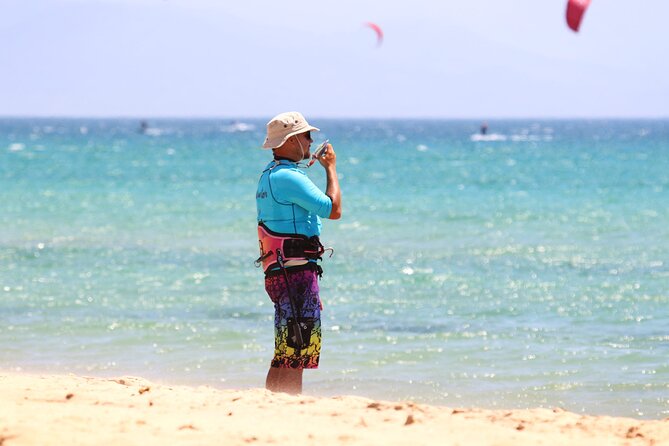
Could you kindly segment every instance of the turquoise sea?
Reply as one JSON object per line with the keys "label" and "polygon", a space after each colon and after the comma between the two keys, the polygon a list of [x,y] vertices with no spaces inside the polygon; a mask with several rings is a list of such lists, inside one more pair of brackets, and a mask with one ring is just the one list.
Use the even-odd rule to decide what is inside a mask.
{"label": "turquoise sea", "polygon": [[[455,407],[477,406],[486,408],[561,407],[571,411],[648,418],[669,418],[669,120],[527,120],[489,121],[489,135],[479,137],[479,121],[399,120],[309,120],[322,129],[315,142],[329,137],[337,152],[344,207],[343,219],[324,222],[323,240],[336,254],[323,262],[324,343],[320,370],[305,372],[305,393],[316,395],[350,394],[392,400],[408,400]],[[255,190],[258,176],[271,154],[260,149],[266,120],[149,120],[146,132],[132,119],[4,119],[0,119],[0,370],[108,376],[137,375],[156,381],[233,388],[262,387],[273,350],[272,306],[263,289],[262,273],[252,265],[258,254],[255,221]],[[321,187],[326,186],[322,168],[316,164],[307,173]]]}

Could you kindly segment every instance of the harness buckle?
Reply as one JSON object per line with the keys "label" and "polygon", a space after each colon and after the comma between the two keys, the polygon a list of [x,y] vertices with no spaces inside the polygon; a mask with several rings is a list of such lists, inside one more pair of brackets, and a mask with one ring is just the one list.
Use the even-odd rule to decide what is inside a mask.
{"label": "harness buckle", "polygon": [[254,261],[254,266],[257,268],[259,268],[264,260],[271,255],[272,255],[272,251],[270,251],[262,255]]}

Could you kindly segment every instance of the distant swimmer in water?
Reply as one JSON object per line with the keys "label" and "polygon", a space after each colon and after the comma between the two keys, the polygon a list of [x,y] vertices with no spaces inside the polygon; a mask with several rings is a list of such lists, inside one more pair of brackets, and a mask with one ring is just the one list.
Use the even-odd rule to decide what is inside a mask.
{"label": "distant swimmer in water", "polygon": [[140,133],[146,133],[146,132],[148,128],[148,124],[146,121],[142,120],[140,123],[140,130],[139,128]]}
{"label": "distant swimmer in water", "polygon": [[488,127],[487,122],[484,121],[481,125],[480,130],[481,135],[486,135],[487,133]]}

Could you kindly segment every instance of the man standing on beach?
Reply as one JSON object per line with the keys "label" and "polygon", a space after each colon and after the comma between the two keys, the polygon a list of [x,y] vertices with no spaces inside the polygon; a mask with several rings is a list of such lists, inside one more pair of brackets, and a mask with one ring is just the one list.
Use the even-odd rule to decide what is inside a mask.
{"label": "man standing on beach", "polygon": [[327,184],[325,194],[299,168],[298,163],[310,159],[311,132],[320,130],[308,124],[303,115],[297,112],[287,112],[278,115],[268,122],[264,149],[273,149],[273,159],[262,172],[256,194],[258,230],[261,251],[257,263],[262,264],[265,275],[265,288],[275,307],[275,352],[266,380],[266,388],[274,392],[302,393],[303,368],[318,368],[321,343],[321,327],[320,312],[322,307],[319,295],[318,279],[323,271],[316,262],[325,251],[318,237],[321,231],[321,218],[339,219],[341,215],[341,194],[336,169],[336,155],[332,145],[328,144],[326,151],[317,158],[326,171]]}

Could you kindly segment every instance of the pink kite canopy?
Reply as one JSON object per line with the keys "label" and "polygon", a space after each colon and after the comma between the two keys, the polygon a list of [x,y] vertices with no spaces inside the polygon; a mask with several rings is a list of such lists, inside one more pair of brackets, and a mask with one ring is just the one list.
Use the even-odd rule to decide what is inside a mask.
{"label": "pink kite canopy", "polygon": [[591,1],[592,0],[569,0],[567,5],[566,18],[569,28],[573,30],[574,32],[578,32],[583,16]]}
{"label": "pink kite canopy", "polygon": [[375,31],[375,32],[377,36],[377,46],[381,46],[381,45],[383,41],[383,32],[381,28],[376,24],[371,22],[368,22],[364,25]]}

